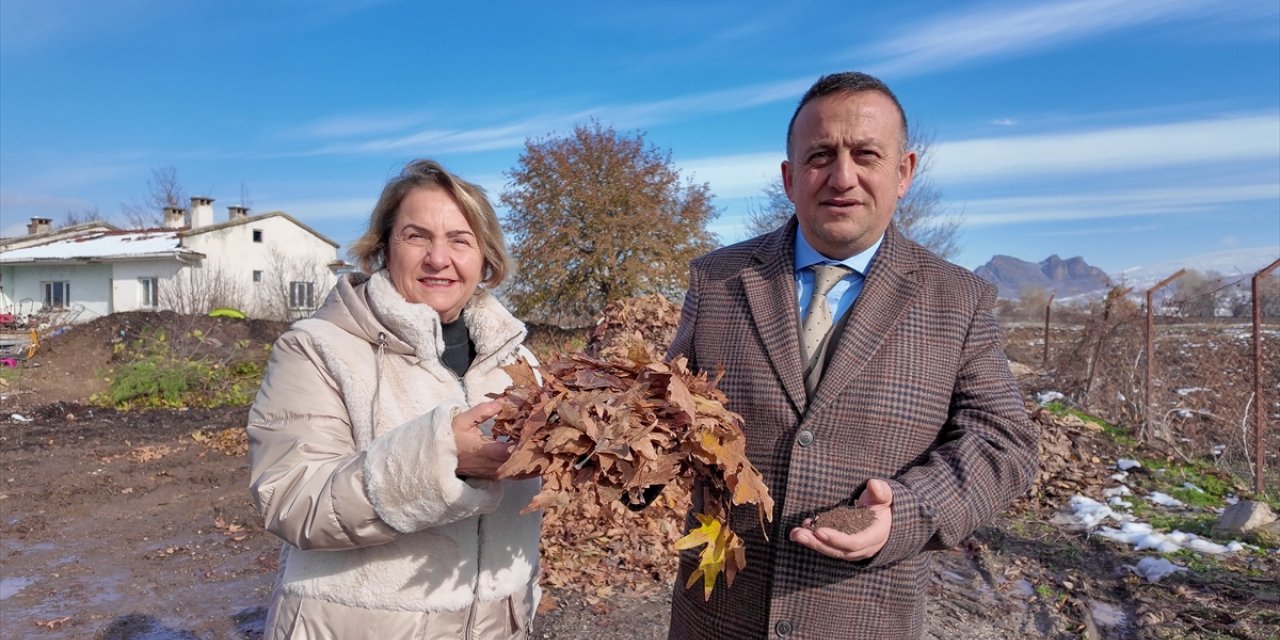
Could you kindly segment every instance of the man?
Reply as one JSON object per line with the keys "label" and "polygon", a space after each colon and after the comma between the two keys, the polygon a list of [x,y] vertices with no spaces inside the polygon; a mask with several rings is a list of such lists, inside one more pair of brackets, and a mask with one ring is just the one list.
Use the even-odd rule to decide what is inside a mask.
{"label": "man", "polygon": [[[1034,476],[1038,433],[1028,417],[1000,343],[999,329],[991,313],[996,289],[967,271],[944,261],[895,231],[890,218],[911,182],[918,157],[906,147],[908,123],[896,97],[881,81],[859,72],[823,76],[803,97],[788,128],[787,160],[780,165],[785,189],[797,215],[781,229],[695,259],[671,356],[686,355],[692,368],[725,371],[721,386],[729,398],[729,408],[744,415],[748,456],[765,477],[776,506],[766,539],[750,506],[733,511],[733,527],[745,539],[747,565],[730,587],[721,582],[705,603],[701,589],[685,590],[684,584],[697,562],[696,549],[683,553],[673,598],[670,638],[823,638],[909,639],[922,637],[930,551],[955,546],[1026,490]],[[852,501],[876,514],[873,525],[853,535],[810,523],[812,515]]]}

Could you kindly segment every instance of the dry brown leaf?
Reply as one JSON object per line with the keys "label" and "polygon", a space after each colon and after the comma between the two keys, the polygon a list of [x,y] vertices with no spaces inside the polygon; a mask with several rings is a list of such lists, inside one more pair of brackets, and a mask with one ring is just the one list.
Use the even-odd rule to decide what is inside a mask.
{"label": "dry brown leaf", "polygon": [[[707,597],[718,573],[725,573],[728,581],[746,564],[741,540],[730,528],[729,515],[731,505],[756,504],[761,527],[772,518],[773,504],[763,479],[746,457],[741,416],[725,408],[726,396],[715,387],[718,380],[690,372],[685,358],[664,363],[642,345],[630,348],[626,356],[596,358],[583,354],[549,358],[540,367],[541,385],[529,364],[521,360],[505,367],[514,384],[500,396],[506,403],[496,418],[492,433],[516,443],[516,451],[498,472],[505,476],[537,474],[543,478],[543,489],[524,510],[544,509],[550,512],[586,502],[595,504],[598,516],[614,523],[623,494],[633,501],[650,485],[679,486],[688,491],[696,484],[704,493],[702,517],[715,522],[719,533],[703,553],[708,558],[698,576],[704,578]],[[679,530],[664,522],[663,535],[676,535]]]}
{"label": "dry brown leaf", "polygon": [[65,617],[41,621],[33,621],[36,626],[48,629],[56,629],[72,619],[71,615]]}
{"label": "dry brown leaf", "polygon": [[174,448],[164,445],[143,445],[134,448],[128,454],[131,460],[137,463],[144,463],[159,459],[174,452]]}

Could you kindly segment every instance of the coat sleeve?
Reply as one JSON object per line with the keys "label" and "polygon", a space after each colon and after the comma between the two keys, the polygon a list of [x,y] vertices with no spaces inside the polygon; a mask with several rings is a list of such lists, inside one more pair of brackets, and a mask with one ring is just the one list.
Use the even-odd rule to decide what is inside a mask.
{"label": "coat sleeve", "polygon": [[991,310],[995,302],[994,292],[985,288],[976,311],[971,320],[950,402],[949,417],[936,446],[919,464],[911,467],[889,481],[893,493],[892,530],[885,547],[869,562],[869,566],[881,566],[910,557],[924,550],[953,548],[1031,487],[1038,463],[1038,429],[1029,417],[1000,342],[1000,330]]}
{"label": "coat sleeve", "polygon": [[677,328],[676,333],[667,352],[667,359],[670,360],[682,355],[688,357],[688,366],[691,371],[697,371],[697,364],[693,347],[698,311],[701,277],[696,265],[691,265],[689,276],[689,285],[685,295]]}
{"label": "coat sleeve", "polygon": [[374,439],[366,451],[357,451],[349,415],[336,382],[325,370],[313,343],[303,332],[292,331],[276,341],[262,386],[250,412],[248,427],[250,450],[250,491],[269,531],[300,549],[345,549],[388,543],[403,533],[442,525],[494,509],[501,498],[500,488],[485,481],[464,482],[455,476],[457,451],[449,424],[462,406],[442,405]]}

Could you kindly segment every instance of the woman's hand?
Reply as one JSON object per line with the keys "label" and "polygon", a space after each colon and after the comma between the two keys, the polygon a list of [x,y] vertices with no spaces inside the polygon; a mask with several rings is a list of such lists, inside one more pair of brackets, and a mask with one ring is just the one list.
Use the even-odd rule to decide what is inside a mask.
{"label": "woman's hand", "polygon": [[457,476],[465,478],[495,479],[497,470],[510,456],[514,445],[496,441],[484,435],[478,425],[495,416],[501,410],[502,402],[494,400],[478,404],[454,417],[451,424],[455,441],[458,451]]}

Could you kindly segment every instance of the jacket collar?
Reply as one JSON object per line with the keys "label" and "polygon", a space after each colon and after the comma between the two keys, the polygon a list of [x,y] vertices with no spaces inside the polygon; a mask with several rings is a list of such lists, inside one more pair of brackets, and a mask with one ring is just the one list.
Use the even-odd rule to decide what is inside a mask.
{"label": "jacket collar", "polygon": [[919,284],[913,275],[919,266],[918,246],[900,234],[892,224],[887,228],[869,268],[861,293],[850,311],[851,315],[812,399],[806,393],[800,352],[798,308],[794,271],[797,222],[794,216],[786,225],[761,237],[752,254],[752,264],[741,273],[743,287],[753,318],[753,323],[768,354],[770,363],[796,411],[801,414],[812,413],[831,402],[855,377],[898,325],[917,293]]}
{"label": "jacket collar", "polygon": [[797,222],[794,215],[786,225],[761,237],[751,256],[752,264],[741,272],[743,288],[753,319],[754,326],[768,354],[770,363],[796,411],[802,414],[807,402],[800,351],[798,319],[799,314],[793,265],[795,261],[794,237],[797,232]]}
{"label": "jacket collar", "polygon": [[[373,344],[383,343],[388,351],[430,361],[438,361],[444,349],[440,316],[429,305],[408,302],[394,287],[385,268],[370,275],[355,273],[342,277],[314,316],[328,321]],[[514,351],[522,343],[526,333],[525,325],[509,313],[490,292],[479,288],[464,308],[462,315],[476,349],[477,360]]]}
{"label": "jacket collar", "polygon": [[855,379],[881,346],[897,332],[903,318],[919,295],[920,283],[915,274],[919,267],[922,248],[901,234],[891,224],[886,230],[880,249],[867,273],[863,288],[849,314],[849,318],[831,357],[825,365],[823,376],[808,406],[808,414],[812,416],[834,401]]}

